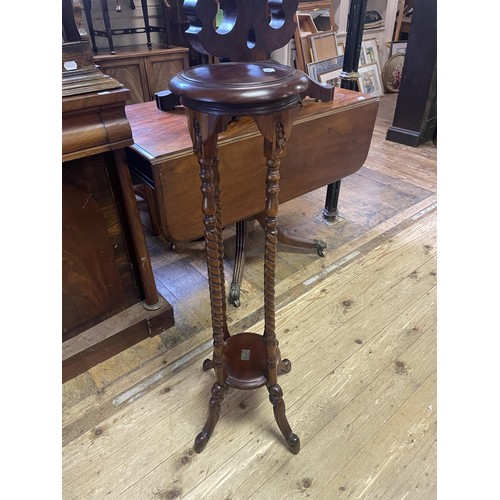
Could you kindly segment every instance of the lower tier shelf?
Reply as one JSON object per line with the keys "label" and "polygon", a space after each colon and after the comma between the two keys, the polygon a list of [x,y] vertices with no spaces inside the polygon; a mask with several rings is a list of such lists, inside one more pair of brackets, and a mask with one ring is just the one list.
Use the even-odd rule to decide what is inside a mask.
{"label": "lower tier shelf", "polygon": [[263,386],[267,384],[267,348],[266,341],[263,335],[248,332],[244,332],[233,335],[225,341],[224,356],[224,363],[226,383],[231,386],[240,389],[255,389]]}

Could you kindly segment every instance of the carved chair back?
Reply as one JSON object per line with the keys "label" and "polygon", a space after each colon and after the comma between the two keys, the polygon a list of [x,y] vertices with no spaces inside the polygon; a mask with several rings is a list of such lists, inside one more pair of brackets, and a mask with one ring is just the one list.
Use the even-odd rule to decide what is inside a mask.
{"label": "carved chair back", "polygon": [[293,36],[295,28],[294,16],[298,5],[298,0],[185,0],[183,6],[183,11],[190,24],[186,32],[186,36],[195,50],[203,54],[214,56],[226,61],[241,62],[261,61],[269,59],[273,51],[286,45]]}

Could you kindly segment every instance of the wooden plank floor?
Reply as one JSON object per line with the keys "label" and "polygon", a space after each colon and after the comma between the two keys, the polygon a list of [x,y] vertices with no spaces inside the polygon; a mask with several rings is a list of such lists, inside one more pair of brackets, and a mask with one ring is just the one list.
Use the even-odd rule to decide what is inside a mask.
{"label": "wooden plank floor", "polygon": [[[330,224],[321,217],[326,187],[280,206],[280,224],[296,235],[326,240],[328,246],[325,257],[281,245],[277,265],[277,333],[282,354],[293,362],[291,373],[280,375],[289,422],[302,441],[299,455],[290,454],[277,427],[265,387],[255,391],[229,390],[223,403],[220,420],[203,454],[193,452],[193,441],[205,423],[213,373],[202,372],[201,362],[211,354],[211,336],[205,264],[201,241],[178,246],[174,251],[160,238],[147,236],[159,289],[174,306],[176,327],[157,337],[146,340],[63,385],[63,495],[64,499],[255,499],[308,497],[322,499],[436,499],[436,147],[430,142],[416,149],[385,141],[385,134],[392,121],[396,95],[383,96],[371,148],[365,167],[342,182],[338,219]],[[240,308],[228,307],[230,330],[262,332],[262,232],[258,224],[252,224]],[[225,228],[227,278],[230,282],[235,228]]]}

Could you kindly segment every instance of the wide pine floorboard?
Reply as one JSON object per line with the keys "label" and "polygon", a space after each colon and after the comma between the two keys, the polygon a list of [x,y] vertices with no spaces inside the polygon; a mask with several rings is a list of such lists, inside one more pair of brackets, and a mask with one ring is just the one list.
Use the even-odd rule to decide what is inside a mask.
{"label": "wide pine floorboard", "polygon": [[[63,499],[169,499],[258,500],[299,498],[336,499],[436,499],[436,146],[431,142],[414,149],[384,140],[392,120],[397,94],[382,97],[370,152],[363,168],[342,181],[338,217],[334,222],[326,222],[321,215],[325,200],[326,187],[280,206],[280,224],[294,235],[325,240],[328,246],[323,259],[315,253],[280,245],[277,262],[276,313],[277,334],[283,356],[292,360],[292,372],[279,376],[290,424],[302,443],[298,456],[290,453],[276,424],[266,388],[250,391],[229,390],[223,403],[219,421],[205,450],[199,455],[193,451],[194,439],[205,423],[214,372],[202,372],[202,361],[211,355],[211,325],[205,262],[202,242],[185,243],[172,250],[162,238],[150,236],[145,207],[141,206],[158,289],[173,305],[177,325],[161,335],[140,343],[63,384]],[[250,226],[240,308],[228,307],[230,332],[251,331],[262,333],[263,231],[255,221]],[[224,229],[226,280],[230,283],[235,237],[234,226]]]}

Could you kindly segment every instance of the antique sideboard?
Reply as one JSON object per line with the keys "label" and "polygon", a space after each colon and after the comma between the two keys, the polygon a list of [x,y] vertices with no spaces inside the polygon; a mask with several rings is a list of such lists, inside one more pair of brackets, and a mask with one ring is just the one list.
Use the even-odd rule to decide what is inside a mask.
{"label": "antique sideboard", "polygon": [[62,376],[64,382],[149,336],[157,335],[174,325],[173,308],[157,291],[128,166],[125,157],[124,148],[133,144],[132,132],[125,113],[125,105],[131,91],[96,69],[86,41],[63,44],[62,127]]}

